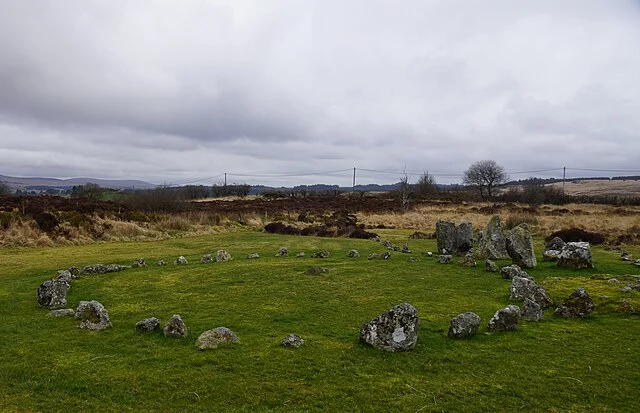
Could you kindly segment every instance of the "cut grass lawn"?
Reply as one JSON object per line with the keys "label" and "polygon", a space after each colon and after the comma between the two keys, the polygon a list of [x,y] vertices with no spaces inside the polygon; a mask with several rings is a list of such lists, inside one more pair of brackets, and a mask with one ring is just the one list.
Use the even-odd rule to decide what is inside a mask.
{"label": "cut grass lawn", "polygon": [[[640,292],[623,293],[616,290],[626,284],[591,278],[599,274],[640,274],[640,269],[619,260],[618,253],[594,248],[595,269],[577,271],[555,268],[552,263],[540,262],[538,268],[529,271],[558,304],[576,287],[586,287],[598,307],[589,320],[559,320],[548,310],[542,323],[522,323],[515,332],[485,334],[487,323],[496,310],[509,304],[509,282],[479,266],[475,268],[438,264],[435,258],[420,257],[419,251],[435,250],[435,240],[413,240],[409,245],[420,262],[409,262],[406,254],[396,253],[387,261],[365,259],[368,253],[384,251],[373,241],[281,236],[242,231],[230,234],[140,243],[113,243],[71,247],[0,250],[0,410],[5,411],[417,411],[636,411],[640,401],[636,383],[640,382],[640,321],[637,315],[619,312],[622,298],[633,308],[640,309]],[[37,286],[63,268],[99,263],[129,264],[143,256],[150,266],[75,280],[68,295],[69,307],[75,308],[80,301],[94,299],[106,305],[114,328],[100,332],[81,331],[73,318],[51,318],[35,301]],[[400,302],[411,302],[420,312],[421,328],[417,348],[407,353],[385,353],[358,343],[360,326]],[[154,316],[164,321],[179,313],[189,328],[189,338],[164,338],[161,333],[139,334],[132,327],[141,319]],[[228,327],[240,336],[240,344],[203,352],[195,350],[195,340],[202,331],[221,326]],[[449,321],[466,310],[476,312],[483,320],[478,336],[462,341],[447,339]],[[199,264],[201,255],[225,248],[235,259],[225,263]],[[307,343],[297,350],[279,347],[280,340],[290,333],[298,333]],[[304,275],[304,271],[315,264],[330,268],[330,272],[317,276]],[[407,234],[387,230],[383,236],[401,245]],[[310,259],[310,252],[324,248],[332,253],[328,259]],[[279,246],[289,246],[290,257],[274,257]],[[175,267],[173,259],[184,254],[191,264]],[[350,248],[360,249],[361,258],[346,258]],[[247,253],[259,252],[259,260],[245,260]],[[166,268],[153,266],[161,258],[170,263]],[[307,251],[307,258],[294,258],[297,251]]]}

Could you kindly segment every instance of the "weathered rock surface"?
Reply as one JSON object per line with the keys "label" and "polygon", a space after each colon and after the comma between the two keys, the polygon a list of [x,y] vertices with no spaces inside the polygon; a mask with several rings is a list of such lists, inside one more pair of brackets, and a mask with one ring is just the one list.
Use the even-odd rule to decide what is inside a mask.
{"label": "weathered rock surface", "polygon": [[74,266],[72,266],[68,268],[69,273],[72,275],[72,279],[76,279],[80,277],[81,271],[80,269]]}
{"label": "weathered rock surface", "polygon": [[305,257],[305,252],[300,252],[296,254],[296,258],[301,258]]}
{"label": "weathered rock surface", "polygon": [[529,321],[533,321],[535,322],[542,321],[544,317],[544,312],[542,306],[538,303],[526,297],[523,304],[521,308],[521,319]]}
{"label": "weathered rock surface", "polygon": [[480,232],[478,242],[478,256],[485,259],[495,260],[498,259],[508,259],[510,257],[506,249],[506,242],[500,217],[499,215],[495,215],[489,221],[484,231]]}
{"label": "weathered rock surface", "polygon": [[494,315],[489,322],[487,327],[488,331],[492,332],[507,331],[515,330],[517,328],[518,320],[520,316],[520,308],[514,305],[510,305],[497,311]]}
{"label": "weathered rock surface", "polygon": [[225,250],[218,250],[216,254],[216,261],[217,263],[226,262],[232,260],[232,257],[230,253],[229,253]]}
{"label": "weathered rock surface", "polygon": [[467,312],[459,315],[451,320],[448,332],[448,337],[457,339],[468,338],[475,335],[479,327],[481,320],[479,316],[472,312]]}
{"label": "weathered rock surface", "polygon": [[98,331],[103,330],[112,326],[110,320],[109,315],[105,307],[97,301],[92,300],[90,301],[81,301],[75,311],[75,319],[80,320],[79,328],[84,328],[89,330]]}
{"label": "weathered rock surface", "polygon": [[352,258],[356,258],[360,256],[360,255],[359,251],[355,249],[352,249],[347,252],[347,257]]}
{"label": "weathered rock surface", "polygon": [[328,258],[330,254],[327,250],[323,249],[318,251],[317,251],[312,254],[312,258]]}
{"label": "weathered rock surface", "polygon": [[291,348],[298,348],[304,344],[304,340],[299,336],[295,334],[289,334],[281,341],[281,345],[284,347]]}
{"label": "weathered rock surface", "polygon": [[203,332],[196,340],[196,347],[200,350],[216,349],[221,345],[238,343],[240,338],[231,330],[225,327],[219,327],[214,329]]}
{"label": "weathered rock surface", "polygon": [[455,242],[454,251],[459,254],[465,254],[473,248],[473,227],[471,222],[461,222],[455,229]]}
{"label": "weathered rock surface", "polygon": [[141,268],[146,267],[146,262],[144,258],[138,258],[132,263],[131,268]]}
{"label": "weathered rock surface", "polygon": [[527,272],[523,270],[517,264],[513,264],[508,266],[502,267],[500,271],[502,278],[507,279],[512,279],[517,276],[519,277],[533,279]]}
{"label": "weathered rock surface", "polygon": [[589,243],[585,242],[568,242],[562,249],[559,255],[558,255],[556,264],[558,267],[573,268],[579,269],[584,268],[593,268],[592,256]]}
{"label": "weathered rock surface", "polygon": [[167,265],[166,261],[162,260],[160,260],[156,262],[156,266],[165,266]]}
{"label": "weathered rock surface", "polygon": [[307,269],[305,273],[308,275],[320,275],[329,272],[329,268],[323,267],[315,266],[308,269]]}
{"label": "weathered rock surface", "polygon": [[75,310],[71,308],[63,308],[65,309],[60,309],[52,310],[49,312],[49,316],[54,317],[59,317],[74,316],[75,314]]}
{"label": "weathered rock surface", "polygon": [[467,267],[475,267],[478,265],[477,264],[474,253],[470,249],[461,260],[460,264]]}
{"label": "weathered rock surface", "polygon": [[520,300],[529,299],[539,304],[543,309],[551,307],[553,303],[552,299],[549,297],[544,288],[540,286],[533,280],[517,276],[512,278],[512,283],[510,287],[510,300]]}
{"label": "weathered rock surface", "polygon": [[560,237],[555,237],[549,241],[545,246],[543,254],[543,259],[547,261],[557,261],[559,255],[562,250],[566,244]]}
{"label": "weathered rock surface", "polygon": [[188,337],[188,330],[185,324],[180,315],[174,314],[167,322],[163,327],[163,332],[164,336],[169,337]]}
{"label": "weathered rock surface", "polygon": [[188,265],[188,261],[184,256],[180,256],[175,260],[175,264],[178,265]]}
{"label": "weathered rock surface", "polygon": [[489,259],[488,258],[485,262],[485,270],[489,272],[498,272],[498,268],[495,262],[494,262]]}
{"label": "weathered rock surface", "polygon": [[586,318],[594,311],[595,306],[590,296],[586,290],[582,288],[578,288],[555,310],[554,315],[566,318]]}
{"label": "weathered rock surface", "polygon": [[453,255],[443,254],[438,256],[438,262],[441,264],[448,264],[452,263],[453,259]]}
{"label": "weathered rock surface", "polygon": [[418,311],[415,307],[407,303],[403,303],[394,307],[362,326],[360,333],[360,341],[373,347],[381,350],[393,352],[410,350],[414,348],[417,342],[420,323]]}
{"label": "weathered rock surface", "polygon": [[37,290],[37,301],[39,306],[49,309],[58,309],[65,308],[67,304],[66,292],[67,293],[69,284],[65,281],[49,280],[42,283]]}
{"label": "weathered rock surface", "polygon": [[210,263],[214,260],[213,259],[211,254],[206,254],[204,255],[203,255],[200,261],[200,262],[204,264]]}
{"label": "weathered rock surface", "polygon": [[409,248],[408,242],[404,242],[401,252],[410,254],[411,252],[411,250]]}
{"label": "weathered rock surface", "polygon": [[436,233],[437,245],[438,251],[443,252],[441,251],[445,250],[450,253],[455,251],[455,244],[456,240],[455,229],[455,224],[452,222],[439,220],[436,224]]}
{"label": "weathered rock surface", "polygon": [[252,254],[248,254],[246,258],[249,259],[256,259],[260,258],[259,254],[257,253],[250,253]]}
{"label": "weathered rock surface", "polygon": [[286,247],[280,247],[276,253],[276,256],[279,257],[283,257],[288,256],[288,248]]}
{"label": "weathered rock surface", "polygon": [[129,267],[117,264],[96,264],[90,265],[83,267],[82,274],[102,274],[114,272],[118,272],[129,268]]}
{"label": "weathered rock surface", "polygon": [[526,223],[524,223],[517,226],[510,231],[506,239],[506,246],[513,263],[525,268],[536,268],[537,262],[534,251],[533,243],[529,227]]}
{"label": "weathered rock surface", "polygon": [[160,320],[155,317],[150,317],[137,322],[135,326],[135,330],[139,332],[152,332],[160,330]]}
{"label": "weathered rock surface", "polygon": [[72,275],[69,271],[65,270],[59,270],[57,275],[52,279],[53,281],[62,282],[66,284],[67,286],[67,291],[68,293],[71,289],[71,285]]}

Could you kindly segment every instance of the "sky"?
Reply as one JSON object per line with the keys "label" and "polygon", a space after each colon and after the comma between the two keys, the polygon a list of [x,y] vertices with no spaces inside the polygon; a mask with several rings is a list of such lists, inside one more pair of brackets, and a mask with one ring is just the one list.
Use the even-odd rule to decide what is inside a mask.
{"label": "sky", "polygon": [[640,1],[611,0],[462,0],[252,0],[123,1],[119,0],[0,0],[0,174],[13,176],[82,177],[146,180],[155,184],[219,183],[227,172],[229,182],[274,185],[325,183],[350,186],[355,166],[358,183],[396,183],[404,170],[412,182],[426,170],[440,183],[460,182],[462,173],[475,161],[490,159],[503,166],[511,178],[561,177],[566,166],[568,177],[640,175]]}

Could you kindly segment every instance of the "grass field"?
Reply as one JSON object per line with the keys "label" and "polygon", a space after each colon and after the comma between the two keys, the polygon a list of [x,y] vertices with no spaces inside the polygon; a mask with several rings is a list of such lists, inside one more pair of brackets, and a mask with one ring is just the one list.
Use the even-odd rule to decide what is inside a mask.
{"label": "grass field", "polygon": [[[486,334],[486,324],[496,310],[509,304],[509,282],[479,266],[475,268],[441,264],[418,253],[435,249],[435,240],[412,240],[409,245],[420,262],[409,262],[406,254],[395,253],[388,261],[367,261],[366,254],[384,250],[373,241],[280,236],[251,231],[149,242],[0,250],[0,411],[334,411],[338,412],[577,411],[636,411],[640,402],[640,319],[621,310],[620,300],[626,299],[630,308],[640,309],[640,292],[617,292],[625,283],[607,283],[605,274],[640,274],[640,269],[620,261],[618,253],[594,247],[595,269],[575,271],[555,268],[552,263],[541,261],[541,242],[536,243],[540,264],[530,272],[558,303],[576,287],[586,287],[596,301],[596,312],[587,320],[555,319],[549,309],[542,323],[523,323],[515,332]],[[36,287],[61,269],[101,262],[127,264],[142,256],[150,266],[75,280],[67,298],[74,309],[80,300],[98,299],[109,311],[114,328],[97,333],[79,329],[73,318],[51,318],[36,302]],[[421,328],[417,348],[407,353],[385,353],[362,345],[357,342],[361,325],[400,302],[411,302],[420,312]],[[164,338],[161,333],[139,334],[132,328],[140,319],[156,316],[164,323],[172,314],[180,314],[189,329],[189,338]],[[220,326],[228,327],[240,336],[240,344],[203,352],[195,350],[195,340],[202,331]],[[465,311],[475,311],[483,320],[478,336],[459,342],[446,337],[450,319]],[[199,264],[201,255],[226,248],[235,258],[227,263]],[[281,339],[292,332],[303,337],[307,343],[295,351],[278,346]],[[380,230],[381,236],[401,245],[408,231]],[[303,272],[313,264],[331,268],[324,276],[308,276]],[[310,252],[323,248],[332,252],[328,259],[310,259]],[[170,264],[179,255],[185,255],[191,264],[185,267]],[[274,257],[279,246],[289,246],[291,257]],[[350,248],[360,249],[361,258],[345,258]],[[167,267],[156,267],[152,264],[161,258],[170,263]],[[259,260],[245,260],[246,254],[259,252]],[[294,258],[297,251],[307,251],[307,258]],[[640,257],[640,247],[628,251]]]}

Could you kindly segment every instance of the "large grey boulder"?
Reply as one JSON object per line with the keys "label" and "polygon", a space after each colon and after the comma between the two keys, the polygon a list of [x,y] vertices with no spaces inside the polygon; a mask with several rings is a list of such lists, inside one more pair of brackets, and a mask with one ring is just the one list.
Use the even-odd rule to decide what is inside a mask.
{"label": "large grey boulder", "polygon": [[105,307],[97,301],[92,300],[90,301],[81,301],[75,311],[75,319],[80,320],[79,328],[97,331],[103,330],[112,326],[111,324],[109,315]]}
{"label": "large grey boulder", "polygon": [[238,343],[240,338],[231,330],[225,327],[219,327],[204,332],[197,338],[196,347],[200,350],[216,349],[221,345]]}
{"label": "large grey boulder", "polygon": [[393,352],[410,350],[414,348],[417,342],[420,323],[418,311],[413,305],[407,303],[403,303],[394,307],[363,325],[360,331],[360,341],[380,350]]}
{"label": "large grey boulder", "polygon": [[225,250],[218,250],[216,254],[216,263],[225,262],[232,260],[232,257],[230,253],[229,253]]}
{"label": "large grey boulder", "polygon": [[155,317],[150,317],[137,322],[135,326],[135,330],[139,332],[152,332],[160,330],[160,320]]}
{"label": "large grey boulder", "polygon": [[188,330],[185,324],[180,315],[174,314],[167,322],[163,327],[163,332],[164,336],[169,337],[188,337]]}
{"label": "large grey boulder", "polygon": [[589,243],[587,242],[568,242],[562,249],[558,255],[557,258],[556,266],[561,267],[582,269],[580,268],[593,268],[592,256]]}
{"label": "large grey boulder", "polygon": [[502,267],[500,271],[502,278],[507,279],[512,279],[517,276],[518,277],[527,278],[532,279],[532,277],[525,271],[521,269],[519,265],[513,264],[508,266]]}
{"label": "large grey boulder", "polygon": [[484,231],[480,232],[478,243],[478,256],[482,258],[494,260],[499,259],[508,259],[510,257],[506,249],[506,239],[504,235],[502,224],[499,215],[495,215],[489,221]]}
{"label": "large grey boulder", "polygon": [[497,311],[494,315],[489,322],[487,327],[488,331],[492,332],[507,331],[515,330],[517,326],[520,315],[520,308],[514,305],[510,305]]}
{"label": "large grey boulder", "polygon": [[533,246],[533,242],[528,224],[524,223],[517,226],[510,231],[506,239],[506,243],[507,251],[512,260],[512,262],[524,268],[535,268],[537,264]]}
{"label": "large grey boulder", "polygon": [[521,308],[521,319],[528,321],[533,321],[535,322],[542,321],[544,317],[544,312],[542,306],[538,303],[525,297],[523,304]]}
{"label": "large grey boulder", "polygon": [[547,261],[557,261],[559,255],[566,244],[560,237],[555,237],[549,241],[545,246],[543,253],[543,259]]}
{"label": "large grey boulder", "polygon": [[459,315],[451,320],[448,332],[448,337],[458,339],[468,338],[473,336],[477,333],[481,320],[479,316],[472,312],[467,312]]}
{"label": "large grey boulder", "polygon": [[552,306],[553,302],[543,287],[539,286],[536,282],[531,279],[516,276],[512,278],[512,283],[510,287],[510,300],[522,300],[529,299],[539,304],[544,309]]}
{"label": "large grey boulder", "polygon": [[304,339],[303,339],[299,336],[295,334],[289,334],[281,341],[281,345],[284,347],[291,348],[298,348],[304,344]]}
{"label": "large grey boulder", "polygon": [[595,306],[590,296],[586,290],[582,288],[578,288],[555,310],[554,315],[566,318],[586,318],[594,311]]}
{"label": "large grey boulder", "polygon": [[453,222],[440,220],[436,222],[436,231],[437,247],[439,252],[444,255],[450,254],[455,252],[456,235],[455,232],[455,225]]}
{"label": "large grey boulder", "polygon": [[461,222],[455,229],[455,252],[459,254],[465,254],[473,248],[473,228],[471,222]]}
{"label": "large grey boulder", "polygon": [[55,280],[49,280],[42,283],[37,289],[37,301],[39,306],[49,309],[61,309],[67,307],[67,300],[66,296],[69,286],[68,282]]}

